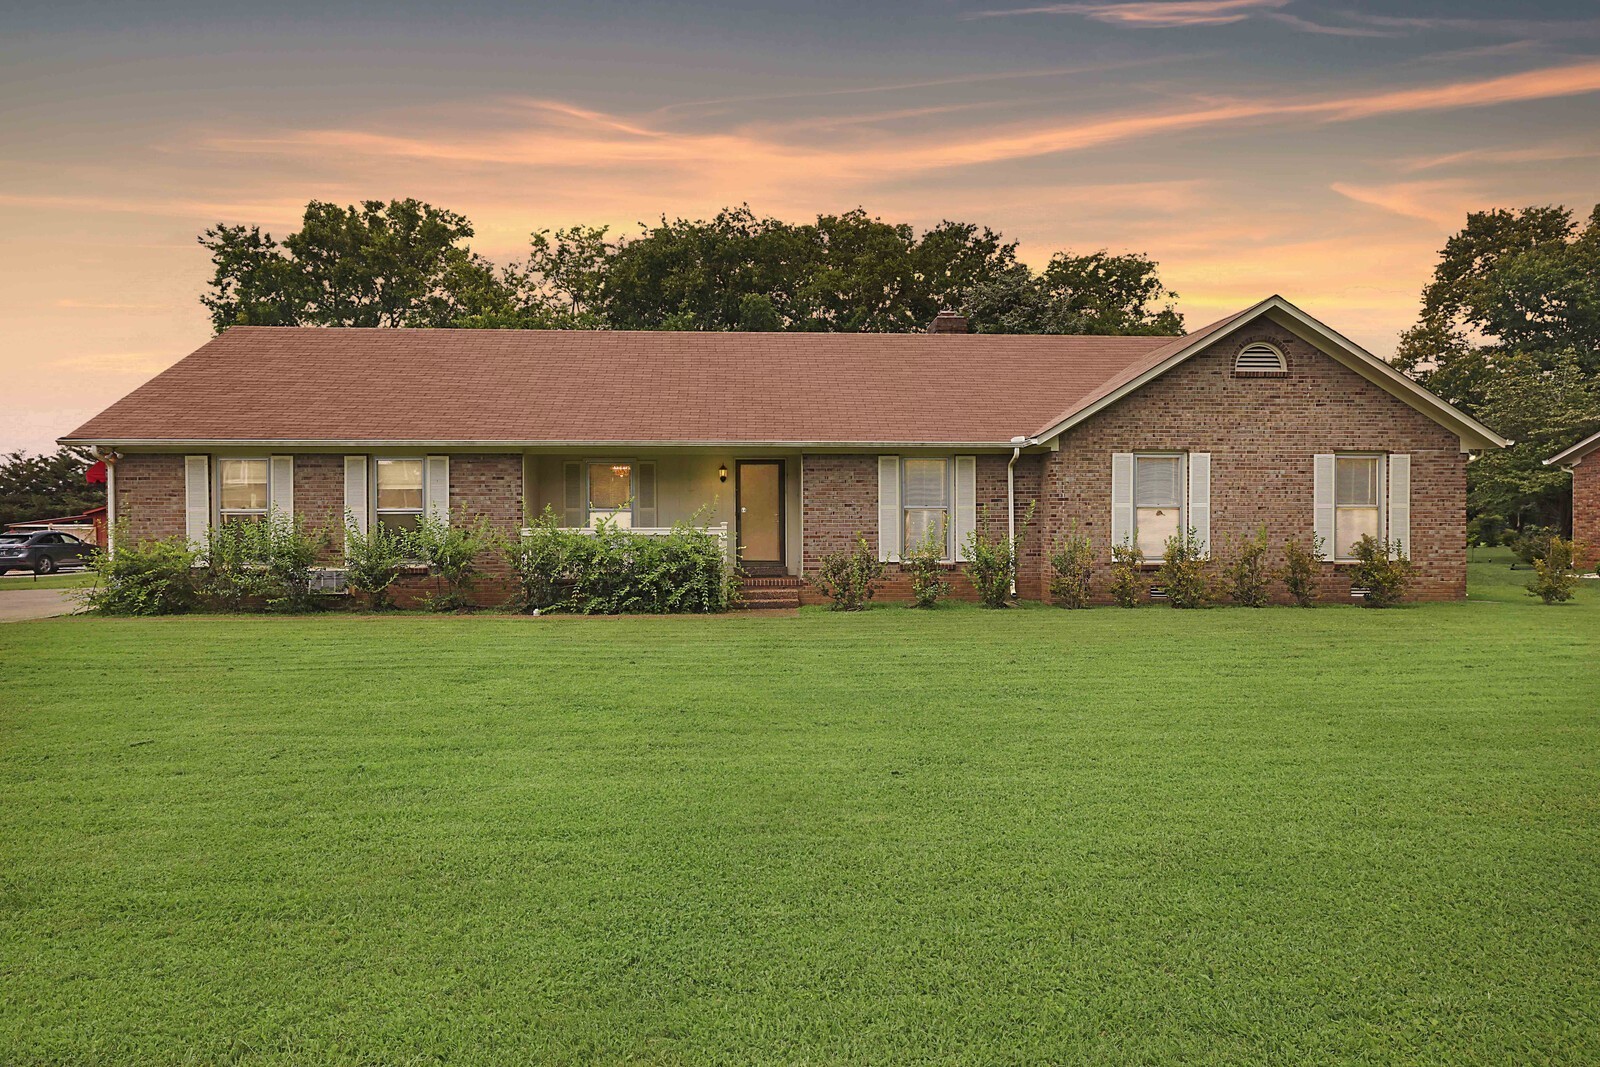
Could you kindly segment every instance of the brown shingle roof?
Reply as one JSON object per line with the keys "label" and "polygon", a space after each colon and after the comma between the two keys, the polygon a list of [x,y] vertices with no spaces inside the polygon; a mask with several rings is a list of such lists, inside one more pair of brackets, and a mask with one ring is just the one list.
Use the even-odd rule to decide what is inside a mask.
{"label": "brown shingle roof", "polygon": [[1095,395],[1173,341],[1167,337],[615,332],[239,327],[227,331],[90,420],[63,440],[103,441],[553,442],[1000,443],[1037,431]]}

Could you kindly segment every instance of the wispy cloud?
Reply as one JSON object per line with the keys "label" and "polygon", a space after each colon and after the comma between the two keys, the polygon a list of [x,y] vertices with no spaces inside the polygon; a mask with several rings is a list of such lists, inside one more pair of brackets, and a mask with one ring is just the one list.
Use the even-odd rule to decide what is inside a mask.
{"label": "wispy cloud", "polygon": [[1548,143],[1514,148],[1478,148],[1436,155],[1399,160],[1399,167],[1402,172],[1411,173],[1432,169],[1490,164],[1498,166],[1538,163],[1549,163],[1600,158],[1600,146],[1562,143]]}
{"label": "wispy cloud", "polygon": [[992,18],[1041,15],[1076,15],[1111,24],[1142,28],[1169,28],[1224,25],[1242,21],[1257,11],[1285,7],[1291,0],[1134,0],[1134,2],[1069,2],[1008,9],[973,12],[966,18]]}
{"label": "wispy cloud", "polygon": [[1400,36],[1403,31],[1370,27],[1332,25],[1315,22],[1289,12],[1279,11],[1267,12],[1267,17],[1301,31],[1316,34],[1334,36],[1367,38]]}
{"label": "wispy cloud", "polygon": [[1340,182],[1331,183],[1330,189],[1348,199],[1395,214],[1424,221],[1447,230],[1459,226],[1469,211],[1483,206],[1485,198],[1475,185],[1464,180],[1435,180],[1402,182],[1374,185],[1358,185]]}

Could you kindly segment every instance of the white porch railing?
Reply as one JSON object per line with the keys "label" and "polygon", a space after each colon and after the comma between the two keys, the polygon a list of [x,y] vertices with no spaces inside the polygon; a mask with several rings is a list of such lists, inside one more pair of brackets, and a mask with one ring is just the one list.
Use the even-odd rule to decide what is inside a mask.
{"label": "white porch railing", "polygon": [[[726,551],[729,535],[728,523],[724,522],[718,524],[699,527],[703,531],[716,537],[721,547]],[[673,527],[624,527],[622,531],[645,536],[666,536],[672,532]],[[592,536],[598,532],[592,527],[560,527],[561,532]],[[522,537],[532,536],[532,527],[523,527]]]}

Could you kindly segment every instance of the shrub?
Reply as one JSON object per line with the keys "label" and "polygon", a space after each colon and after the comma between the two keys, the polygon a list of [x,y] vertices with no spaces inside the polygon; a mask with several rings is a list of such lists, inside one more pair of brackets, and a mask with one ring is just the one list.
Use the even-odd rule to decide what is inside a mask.
{"label": "shrub", "polygon": [[989,536],[984,532],[988,522],[988,507],[981,509],[976,525],[966,538],[963,546],[966,559],[963,571],[973,586],[984,606],[992,608],[1006,608],[1017,573],[1017,561],[1025,530],[1031,523],[1036,503],[1030,502],[1014,536],[1004,535]]}
{"label": "shrub", "polygon": [[1288,538],[1284,544],[1285,565],[1281,577],[1289,594],[1297,606],[1308,608],[1314,607],[1319,595],[1316,580],[1317,569],[1320,562],[1324,541],[1319,535],[1313,534],[1309,546],[1297,538]]}
{"label": "shrub", "polygon": [[470,593],[480,571],[478,560],[496,544],[497,536],[485,516],[470,521],[464,509],[452,521],[435,519],[425,514],[419,516],[416,527],[406,539],[409,554],[427,565],[435,581],[435,592],[424,601],[434,611],[460,611],[470,607]]}
{"label": "shrub", "polygon": [[1112,546],[1111,592],[1116,605],[1126,608],[1138,607],[1144,600],[1148,590],[1148,581],[1143,570],[1144,556],[1139,546],[1128,540]]}
{"label": "shrub", "polygon": [[1537,559],[1547,557],[1551,540],[1558,535],[1556,531],[1547,526],[1530,525],[1517,532],[1511,542],[1511,547],[1522,562],[1531,566]]}
{"label": "shrub", "polygon": [[1495,547],[1503,544],[1507,527],[1503,517],[1495,514],[1486,514],[1473,517],[1468,521],[1467,528],[1468,544],[1472,546]]}
{"label": "shrub", "polygon": [[913,606],[923,608],[935,608],[939,599],[948,594],[951,587],[945,576],[943,560],[944,544],[931,531],[923,543],[904,558],[904,567],[910,574],[914,601]]}
{"label": "shrub", "polygon": [[1049,590],[1053,603],[1064,608],[1079,609],[1089,606],[1094,550],[1093,543],[1089,536],[1075,530],[1063,538],[1057,550],[1050,555],[1050,562],[1054,571]]}
{"label": "shrub", "polygon": [[858,533],[856,545],[851,551],[830,553],[822,557],[814,584],[819,591],[833,601],[832,610],[854,611],[863,610],[875,594],[877,585],[883,577],[885,566],[865,537]]}
{"label": "shrub", "polygon": [[591,532],[562,529],[554,511],[548,508],[531,523],[527,536],[503,549],[520,585],[515,605],[525,611],[573,612],[578,614],[669,613],[712,613],[725,611],[737,594],[738,581],[729,566],[722,542],[701,527],[699,514],[672,527],[667,535],[643,535],[621,528],[611,520],[600,521]]}
{"label": "shrub", "polygon": [[232,611],[266,608],[302,612],[316,603],[310,591],[310,571],[327,539],[323,532],[312,533],[300,516],[291,516],[275,511],[258,520],[215,524],[208,532],[199,592],[207,606]]}
{"label": "shrub", "polygon": [[347,579],[351,588],[367,597],[369,609],[384,610],[393,606],[388,592],[398,578],[402,566],[407,560],[407,539],[404,534],[379,523],[371,523],[365,533],[360,531],[352,514],[347,513],[345,520],[345,547]]}
{"label": "shrub", "polygon": [[1204,553],[1204,547],[1195,528],[1191,527],[1166,539],[1163,560],[1158,572],[1158,580],[1163,587],[1169,605],[1175,608],[1199,608],[1208,605],[1211,595],[1211,583],[1210,569]]}
{"label": "shrub", "polygon": [[182,536],[133,542],[128,538],[125,528],[119,526],[115,539],[118,547],[113,555],[97,551],[90,559],[89,568],[95,575],[95,584],[80,594],[80,598],[89,609],[102,614],[138,616],[180,614],[193,610],[199,602],[194,569],[197,556]]}
{"label": "shrub", "polygon": [[1258,608],[1267,605],[1270,574],[1266,561],[1269,546],[1267,529],[1262,525],[1253,537],[1241,538],[1231,541],[1223,568],[1225,589],[1232,602],[1240,606]]}
{"label": "shrub", "polygon": [[1548,542],[1545,555],[1534,560],[1535,579],[1527,586],[1529,595],[1538,597],[1546,604],[1562,603],[1571,600],[1579,580],[1574,564],[1575,546],[1573,541],[1553,535]]}
{"label": "shrub", "polygon": [[[1367,590],[1363,598],[1363,606],[1385,609],[1401,602],[1414,568],[1405,556],[1398,554],[1396,543],[1366,535],[1362,537],[1353,548],[1357,562],[1352,577],[1353,585]],[[1396,552],[1395,558],[1390,558],[1391,552]]]}

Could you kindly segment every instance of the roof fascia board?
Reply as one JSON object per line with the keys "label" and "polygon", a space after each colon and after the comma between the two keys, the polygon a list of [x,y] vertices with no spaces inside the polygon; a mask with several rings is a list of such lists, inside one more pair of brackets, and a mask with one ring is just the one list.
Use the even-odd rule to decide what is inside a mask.
{"label": "roof fascia board", "polygon": [[485,451],[540,449],[614,449],[675,450],[782,449],[845,450],[918,449],[1010,451],[1015,447],[1011,442],[931,441],[767,441],[719,440],[679,441],[644,440],[508,440],[502,441],[413,439],[278,439],[58,438],[58,444],[82,447],[167,449],[177,451],[196,448],[260,448],[317,450],[422,448]]}
{"label": "roof fascia board", "polygon": [[1590,452],[1600,448],[1600,433],[1596,433],[1576,443],[1542,462],[1545,466],[1558,465],[1568,467],[1575,466],[1583,460]]}

